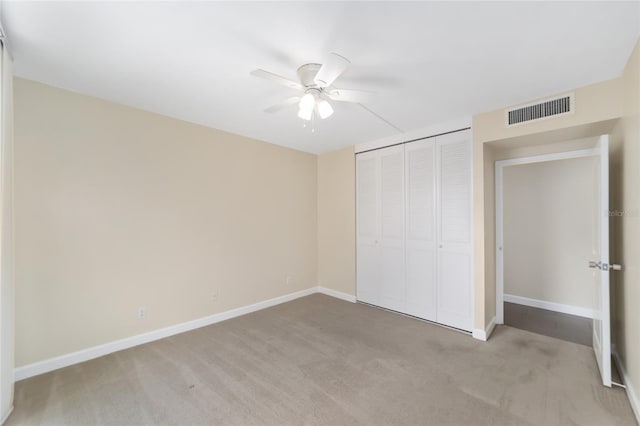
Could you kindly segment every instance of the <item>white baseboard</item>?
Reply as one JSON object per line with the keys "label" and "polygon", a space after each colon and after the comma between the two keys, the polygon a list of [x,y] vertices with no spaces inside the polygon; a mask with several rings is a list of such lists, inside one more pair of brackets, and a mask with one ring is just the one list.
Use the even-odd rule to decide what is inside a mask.
{"label": "white baseboard", "polygon": [[0,425],[3,425],[11,414],[13,412],[14,406],[12,405],[4,416],[0,421]]}
{"label": "white baseboard", "polygon": [[636,392],[630,380],[627,372],[614,346],[612,349],[612,355],[624,382],[626,392],[633,412],[635,413],[636,420],[640,425],[640,401]]}
{"label": "white baseboard", "polygon": [[327,288],[320,286],[317,288],[317,292],[320,293],[340,299],[354,303],[356,302],[356,296],[352,295],[342,292]]}
{"label": "white baseboard", "polygon": [[488,340],[496,325],[496,317],[494,316],[490,321],[488,325],[486,326],[484,330],[482,329],[474,329],[472,332],[472,337],[478,340],[484,341]]}
{"label": "white baseboard", "polygon": [[586,308],[572,305],[561,304],[557,303],[534,299],[519,296],[504,294],[504,302],[506,302],[528,306],[578,316],[592,319],[594,315],[593,309]]}
{"label": "white baseboard", "polygon": [[[92,347],[23,366],[14,369],[14,380],[17,381],[83,362],[115,352],[213,324],[270,307],[316,293],[320,293],[352,303],[356,303],[356,296],[320,286],[311,288],[234,309],[202,318],[186,322]],[[482,340],[486,341],[491,333],[495,325],[495,318],[493,318],[485,330],[473,330],[473,337]]]}
{"label": "white baseboard", "polygon": [[[195,329],[213,324],[229,319],[250,313],[322,291],[317,287],[310,288],[234,309],[202,318],[178,324],[138,335],[118,340],[48,359],[30,364],[14,369],[14,380],[17,381],[99,357],[118,351],[136,346]],[[324,293],[330,295],[331,293]]]}

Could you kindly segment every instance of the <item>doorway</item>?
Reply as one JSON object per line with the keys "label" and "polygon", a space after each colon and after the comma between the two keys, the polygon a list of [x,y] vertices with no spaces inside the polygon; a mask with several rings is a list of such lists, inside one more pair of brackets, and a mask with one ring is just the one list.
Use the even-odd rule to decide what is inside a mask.
{"label": "doorway", "polygon": [[581,156],[573,158],[567,158],[508,166],[503,167],[503,194],[504,324],[584,345],[591,346],[591,321],[593,317],[593,296],[590,290],[591,271],[583,265],[592,255],[592,215],[595,204],[591,182],[596,165],[594,156]]}
{"label": "doorway", "polygon": [[610,386],[610,355],[608,259],[608,207],[608,136],[594,138],[594,148],[496,161],[496,322],[593,347],[602,375],[604,384]]}

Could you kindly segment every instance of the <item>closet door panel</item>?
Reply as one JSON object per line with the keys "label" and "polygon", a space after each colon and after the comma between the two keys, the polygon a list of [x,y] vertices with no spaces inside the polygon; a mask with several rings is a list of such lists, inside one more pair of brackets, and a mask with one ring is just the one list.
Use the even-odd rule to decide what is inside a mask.
{"label": "closet door panel", "polygon": [[380,150],[380,165],[381,171],[380,175],[381,185],[381,236],[388,244],[399,245],[403,245],[404,233],[404,155],[403,146]]}
{"label": "closet door panel", "polygon": [[438,227],[437,271],[438,275],[437,290],[437,321],[450,326],[471,331],[473,318],[472,260],[471,241],[472,230],[471,141],[470,132],[458,132],[436,138],[438,172],[437,173]]}
{"label": "closet door panel", "polygon": [[378,304],[380,291],[380,252],[378,242],[380,229],[379,224],[380,211],[379,206],[379,158],[376,152],[359,154],[356,158],[356,183],[357,249],[356,269],[357,277],[357,299],[367,303]]}
{"label": "closet door panel", "polygon": [[411,249],[407,248],[406,263],[407,296],[406,303],[406,313],[421,318],[433,321],[437,321],[436,308],[436,277],[435,250],[431,249],[423,249],[417,248]]}
{"label": "closet door panel", "polygon": [[471,332],[472,325],[471,261],[470,256],[467,249],[452,249],[439,249],[438,264],[439,283],[438,290],[438,302],[437,321],[444,324]]}
{"label": "closet door panel", "polygon": [[409,143],[405,146],[406,242],[406,313],[429,320],[436,321],[436,282],[435,219],[435,171],[434,138]]}
{"label": "closet door panel", "polygon": [[468,243],[471,238],[471,160],[470,139],[467,131],[462,134],[452,134],[438,138],[439,174],[439,183],[440,197],[439,201],[440,217],[439,235],[441,242]]}
{"label": "closet door panel", "polygon": [[379,243],[381,252],[380,263],[382,269],[380,290],[381,306],[398,311],[404,311],[405,303],[405,277],[404,265],[405,261],[404,223],[404,145],[379,150],[380,160],[380,192],[381,232]]}
{"label": "closet door panel", "polygon": [[366,153],[357,157],[356,161],[357,197],[357,229],[358,243],[370,243],[376,240],[379,232],[378,221],[379,212],[378,209],[379,189],[378,178],[378,158],[370,153]]}
{"label": "closet door panel", "polygon": [[376,305],[380,304],[380,288],[381,284],[380,275],[380,251],[378,247],[363,245],[357,246],[357,299],[363,302]]}
{"label": "closet door panel", "polygon": [[401,248],[383,248],[381,255],[381,265],[382,269],[381,282],[380,306],[393,310],[401,312],[405,312],[404,267],[404,250]]}

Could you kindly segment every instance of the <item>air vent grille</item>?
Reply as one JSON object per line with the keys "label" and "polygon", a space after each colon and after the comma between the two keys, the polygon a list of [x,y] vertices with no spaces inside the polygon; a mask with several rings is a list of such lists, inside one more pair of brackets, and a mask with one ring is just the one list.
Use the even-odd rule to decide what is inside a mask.
{"label": "air vent grille", "polygon": [[569,94],[536,103],[507,110],[507,125],[511,126],[523,123],[557,116],[572,113],[574,108],[574,99],[573,94]]}

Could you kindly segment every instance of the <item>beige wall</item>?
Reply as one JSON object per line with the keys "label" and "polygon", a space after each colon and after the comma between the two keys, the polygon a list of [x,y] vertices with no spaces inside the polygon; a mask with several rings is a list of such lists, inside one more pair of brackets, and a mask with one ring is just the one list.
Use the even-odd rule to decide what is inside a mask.
{"label": "beige wall", "polygon": [[[482,143],[546,132],[564,128],[568,128],[601,121],[622,117],[623,110],[621,102],[625,89],[620,78],[614,79],[575,89],[575,113],[555,118],[509,127],[505,126],[505,107],[500,109],[480,114],[473,117],[473,130],[475,143]],[[523,103],[535,102],[535,100],[523,100]]]}
{"label": "beige wall", "polygon": [[[16,367],[26,364],[315,286],[317,278],[317,183],[316,156],[219,131],[20,79],[15,79],[15,105]],[[146,307],[147,319],[137,320],[137,307]]]}
{"label": "beige wall", "polygon": [[612,209],[625,212],[624,216],[612,218],[612,254],[616,262],[624,264],[624,270],[614,275],[612,289],[614,296],[614,341],[636,391],[640,388],[640,319],[637,307],[640,297],[640,194],[637,189],[640,185],[640,100],[640,43],[637,43],[621,78],[575,89],[575,114],[508,128],[504,124],[504,108],[473,116],[474,150],[474,181],[475,265],[476,307],[475,328],[484,328],[495,315],[495,191],[492,168],[495,161],[502,158],[500,152],[513,146],[522,156],[580,148],[581,143],[574,144],[561,141],[612,133],[611,161]]}
{"label": "beige wall", "polygon": [[[622,98],[625,90],[620,78],[575,89],[575,113],[573,114],[507,128],[504,122],[505,117],[504,108],[473,116],[474,199],[475,295],[475,328],[484,329],[495,316],[495,201],[494,164],[498,151],[512,146],[531,151],[531,146],[550,144],[609,132],[623,113]],[[553,147],[545,151],[554,151]]]}
{"label": "beige wall", "polygon": [[589,285],[592,281],[592,271],[586,267],[586,260],[592,257],[593,214],[597,212],[594,186],[589,183],[594,181],[597,168],[595,156],[503,167],[503,218],[504,294],[591,309],[593,308],[593,297]]}
{"label": "beige wall", "polygon": [[317,163],[318,171],[318,285],[355,296],[356,292],[355,225],[355,155],[353,147],[319,155]]}
{"label": "beige wall", "polygon": [[613,311],[613,338],[618,352],[628,373],[633,388],[638,396],[640,391],[640,188],[640,44],[638,42],[621,78],[624,89],[623,105],[625,113],[613,132],[611,151],[611,210],[622,212],[622,216],[611,216],[612,261],[623,265],[623,270],[612,275],[612,291],[614,296]]}

